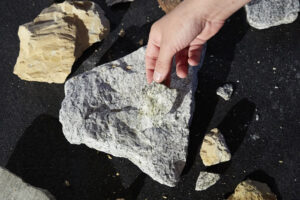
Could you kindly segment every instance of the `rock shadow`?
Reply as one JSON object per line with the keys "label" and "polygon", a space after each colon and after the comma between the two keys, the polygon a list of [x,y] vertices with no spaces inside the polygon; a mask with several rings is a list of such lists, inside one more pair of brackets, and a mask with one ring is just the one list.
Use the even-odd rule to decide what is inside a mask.
{"label": "rock shadow", "polygon": [[118,176],[113,164],[106,154],[90,149],[83,145],[72,145],[68,143],[63,134],[61,125],[57,119],[47,115],[41,115],[33,121],[32,125],[28,127],[18,143],[6,166],[6,168],[20,177],[26,182],[34,186],[46,189],[58,199],[71,200],[79,200],[102,199],[112,199],[137,196],[143,184],[144,174],[140,175],[127,189],[122,186],[121,181],[122,175]]}
{"label": "rock shadow", "polygon": [[234,106],[231,109],[219,125],[218,127],[221,132],[224,136],[229,149],[230,149],[232,155],[233,154],[234,154],[242,142],[248,129],[248,127],[252,121],[255,110],[256,107],[254,103],[245,98],[240,101]]}
{"label": "rock shadow", "polygon": [[234,58],[235,47],[248,31],[249,27],[245,19],[246,18],[244,10],[240,10],[232,16],[228,20],[218,34],[211,39],[207,44],[207,49],[204,63],[198,74],[198,88],[195,95],[195,100],[196,104],[192,122],[190,129],[190,135],[187,162],[183,174],[187,173],[193,164],[195,159],[199,152],[199,147],[203,139],[204,135],[208,130],[207,129],[212,118],[218,101],[218,97],[216,94],[216,89],[221,85],[225,83],[231,67],[231,64]]}
{"label": "rock shadow", "polygon": [[248,179],[255,180],[253,181],[258,181],[264,183],[266,183],[270,188],[273,193],[276,194],[277,198],[277,200],[282,200],[282,196],[280,195],[279,190],[276,184],[276,182],[274,178],[270,176],[262,170],[256,170],[248,175],[245,180]]}

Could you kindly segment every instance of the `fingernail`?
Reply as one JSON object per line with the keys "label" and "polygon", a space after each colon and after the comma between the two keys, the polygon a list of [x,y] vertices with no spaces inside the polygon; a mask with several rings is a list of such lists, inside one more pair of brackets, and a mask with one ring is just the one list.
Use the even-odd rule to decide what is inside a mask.
{"label": "fingernail", "polygon": [[159,72],[154,71],[154,73],[153,78],[155,82],[159,82],[160,81],[162,76],[161,75]]}

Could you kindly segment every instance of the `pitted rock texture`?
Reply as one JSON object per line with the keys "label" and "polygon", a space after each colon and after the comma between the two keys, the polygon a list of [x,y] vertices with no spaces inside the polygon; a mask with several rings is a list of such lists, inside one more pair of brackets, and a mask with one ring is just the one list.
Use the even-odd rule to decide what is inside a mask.
{"label": "pitted rock texture", "polygon": [[234,192],[228,199],[229,200],[273,200],[277,200],[277,198],[275,194],[273,194],[267,184],[256,181],[250,180],[248,178],[248,180],[241,182],[236,188]]}
{"label": "pitted rock texture", "polygon": [[38,188],[32,186],[26,183],[20,178],[13,174],[7,170],[1,167],[0,168],[0,199],[3,200],[55,200],[55,199],[48,191]]}
{"label": "pitted rock texture", "polygon": [[62,107],[60,111],[60,121],[63,126],[63,132],[68,141],[73,144],[86,144],[88,147],[111,154],[115,156],[127,158],[140,168],[144,172],[160,183],[170,186],[174,186],[178,180],[186,161],[187,150],[189,131],[189,125],[194,106],[193,95],[197,82],[197,67],[192,68],[187,79],[179,79],[173,72],[170,89],[163,85],[154,83],[149,85],[146,83],[144,58],[145,54],[145,46],[138,50],[118,60],[97,67],[92,70],[77,76],[67,81],[65,85],[65,98],[62,103]]}
{"label": "pitted rock texture", "polygon": [[226,144],[224,137],[217,128],[215,128],[205,135],[200,151],[200,156],[205,166],[209,166],[228,161],[231,159],[231,154]]}
{"label": "pitted rock texture", "polygon": [[35,81],[53,83],[63,83],[71,71],[74,62],[83,52],[86,49],[94,43],[102,40],[109,33],[109,22],[104,15],[104,11],[96,4],[90,1],[65,1],[65,2],[51,5],[50,7],[43,10],[33,21],[20,26],[18,33],[20,41],[20,50],[18,59],[14,68],[14,74],[18,75],[22,80]]}
{"label": "pitted rock texture", "polygon": [[106,0],[106,4],[109,6],[111,6],[115,4],[128,2],[132,2],[135,0]]}
{"label": "pitted rock texture", "polygon": [[245,7],[247,15],[247,19],[250,25],[255,28],[260,29],[265,29],[274,26],[278,26],[278,25],[291,23],[296,20],[299,10],[300,12],[300,7],[299,0],[252,0],[252,1],[248,3]]}
{"label": "pitted rock texture", "polygon": [[168,13],[173,10],[176,6],[180,4],[183,0],[158,0],[159,5],[164,12],[167,13]]}
{"label": "pitted rock texture", "polygon": [[220,175],[218,174],[206,172],[200,172],[200,173],[197,180],[195,188],[196,191],[202,191],[207,189],[212,186],[220,179]]}
{"label": "pitted rock texture", "polygon": [[217,95],[221,97],[226,101],[230,100],[231,97],[233,93],[233,88],[232,84],[224,84],[223,86],[218,88],[216,92]]}

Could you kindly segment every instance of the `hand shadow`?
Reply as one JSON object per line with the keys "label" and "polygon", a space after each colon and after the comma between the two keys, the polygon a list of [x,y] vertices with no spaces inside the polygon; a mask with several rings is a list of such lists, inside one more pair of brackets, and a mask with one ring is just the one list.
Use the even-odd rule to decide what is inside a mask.
{"label": "hand shadow", "polygon": [[106,154],[98,152],[83,145],[73,145],[69,144],[63,135],[61,125],[57,119],[47,115],[41,115],[35,119],[31,126],[27,128],[25,132],[18,142],[16,147],[8,162],[6,168],[15,174],[19,176],[26,182],[34,186],[41,188],[46,189],[58,199],[67,200],[85,200],[96,199],[121,198],[134,199],[138,194],[142,187],[145,176],[144,174],[139,175],[137,179],[133,182],[129,188],[124,188],[121,183],[121,176],[116,176],[116,171],[112,163],[108,158]]}
{"label": "hand shadow", "polygon": [[233,62],[235,51],[235,47],[247,32],[249,27],[245,20],[245,12],[241,10],[232,16],[216,36],[209,40],[207,44],[207,49],[204,63],[198,74],[198,88],[194,98],[196,103],[192,123],[190,129],[190,135],[187,162],[183,174],[186,174],[191,168],[197,155],[199,154],[199,148],[211,120],[214,114],[219,97],[216,95],[216,91],[219,86],[225,82],[230,71],[232,60]]}

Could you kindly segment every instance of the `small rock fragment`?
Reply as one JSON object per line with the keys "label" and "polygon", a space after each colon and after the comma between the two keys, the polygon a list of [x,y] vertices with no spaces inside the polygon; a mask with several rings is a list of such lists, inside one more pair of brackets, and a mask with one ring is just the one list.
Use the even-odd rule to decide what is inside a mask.
{"label": "small rock fragment", "polygon": [[1,167],[0,168],[0,199],[3,200],[55,200],[55,198],[46,190],[34,187],[26,183],[20,178],[13,174],[7,170]]}
{"label": "small rock fragment", "polygon": [[230,100],[231,97],[233,92],[233,88],[232,84],[224,84],[223,86],[218,88],[216,92],[217,95],[221,97],[226,101]]}
{"label": "small rock fragment", "polygon": [[183,1],[184,0],[158,0],[158,2],[160,6],[165,13],[168,13],[174,9],[177,5]]}
{"label": "small rock fragment", "polygon": [[64,184],[65,182],[65,186],[69,187],[70,186],[70,182],[67,180],[65,180]]}
{"label": "small rock fragment", "polygon": [[22,80],[35,81],[53,83],[63,83],[71,71],[72,66],[75,60],[80,57],[84,50],[94,43],[102,40],[109,33],[109,22],[104,15],[104,11],[96,4],[90,1],[65,1],[65,2],[51,5],[50,7],[45,9],[31,22],[21,25],[18,32],[20,43],[20,50],[18,59],[14,68],[14,74],[18,75]]}
{"label": "small rock fragment", "polygon": [[248,178],[248,180],[241,182],[236,188],[234,192],[228,199],[229,200],[277,200],[277,198],[275,194],[273,194],[267,184],[256,181],[250,180]]}
{"label": "small rock fragment", "polygon": [[255,28],[260,29],[265,29],[274,26],[278,26],[278,25],[291,23],[296,20],[299,10],[300,12],[300,7],[299,0],[252,0],[245,6],[247,15],[247,19],[250,25]]}
{"label": "small rock fragment", "polygon": [[123,28],[119,31],[118,35],[121,37],[124,37],[125,35],[125,30]]}
{"label": "small rock fragment", "polygon": [[201,171],[199,175],[197,180],[195,190],[198,191],[202,191],[207,189],[212,186],[220,179],[220,175],[218,174]]}
{"label": "small rock fragment", "polygon": [[200,151],[200,156],[205,166],[209,166],[228,161],[231,159],[231,154],[226,144],[224,137],[217,128],[215,128],[205,135]]}
{"label": "small rock fragment", "polygon": [[111,6],[115,4],[128,2],[132,2],[135,0],[106,0],[106,4],[109,6]]}
{"label": "small rock fragment", "polygon": [[142,40],[141,38],[138,43],[139,43],[140,46],[143,46],[144,42],[143,38]]}

